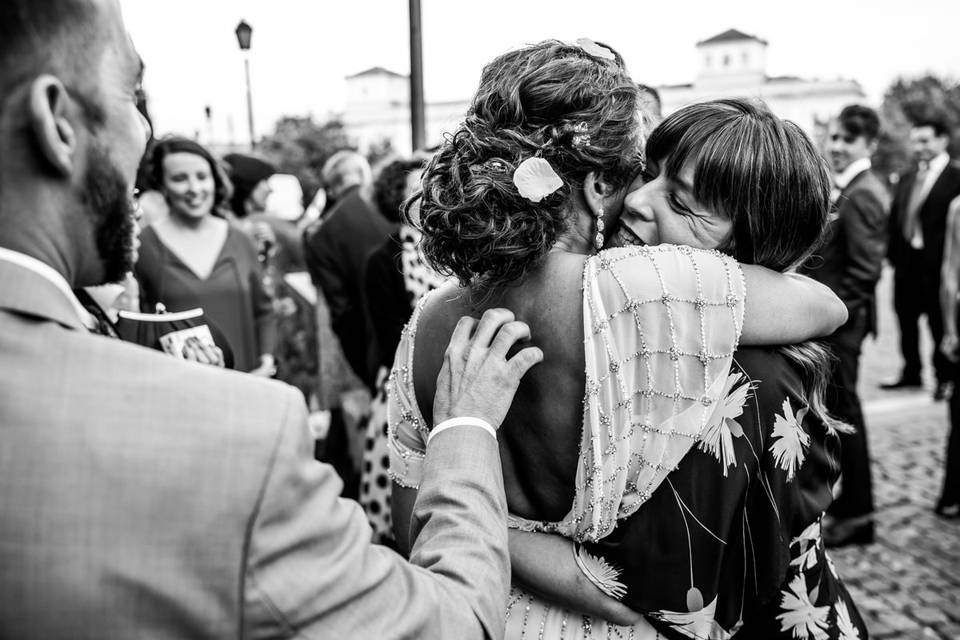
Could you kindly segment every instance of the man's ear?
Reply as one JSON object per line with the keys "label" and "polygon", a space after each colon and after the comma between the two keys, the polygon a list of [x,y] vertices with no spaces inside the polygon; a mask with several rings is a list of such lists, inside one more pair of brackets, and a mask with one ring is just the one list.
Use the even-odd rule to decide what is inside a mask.
{"label": "man's ear", "polygon": [[595,215],[600,211],[604,204],[604,200],[613,193],[612,187],[602,179],[602,177],[594,171],[590,171],[584,179],[583,186],[583,193],[585,201],[593,214]]}
{"label": "man's ear", "polygon": [[29,100],[29,117],[39,149],[43,156],[56,171],[64,176],[69,176],[74,170],[74,159],[77,149],[77,137],[76,132],[68,117],[71,101],[66,89],[60,80],[52,75],[45,74],[35,78],[30,87]]}

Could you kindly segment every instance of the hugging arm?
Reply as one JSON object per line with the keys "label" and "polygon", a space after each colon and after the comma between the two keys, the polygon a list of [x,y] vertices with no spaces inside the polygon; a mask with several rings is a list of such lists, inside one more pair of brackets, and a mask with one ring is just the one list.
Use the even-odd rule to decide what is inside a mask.
{"label": "hugging arm", "polygon": [[[575,563],[572,540],[558,535],[512,530],[508,531],[509,551],[513,580],[529,591],[553,601],[565,607],[622,625],[636,624],[642,616],[617,600],[605,594],[590,581]],[[410,539],[409,530],[411,515],[418,491],[394,483],[391,499],[395,538],[400,551],[405,554],[409,552]]]}
{"label": "hugging arm", "polygon": [[614,598],[605,594],[586,577],[575,561],[573,544],[570,539],[558,535],[509,530],[508,537],[513,579],[529,591],[554,601],[562,606],[621,625],[631,625],[639,622],[642,616]]}
{"label": "hugging arm", "polygon": [[747,291],[742,334],[740,342],[745,345],[768,345],[791,344],[829,335],[847,321],[847,310],[842,301],[826,286],[808,277],[792,273],[780,273],[755,265],[741,265]]}

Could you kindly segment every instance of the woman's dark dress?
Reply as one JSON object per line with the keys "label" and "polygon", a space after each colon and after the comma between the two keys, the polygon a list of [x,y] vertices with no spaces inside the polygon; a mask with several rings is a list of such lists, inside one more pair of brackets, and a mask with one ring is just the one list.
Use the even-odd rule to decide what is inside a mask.
{"label": "woman's dark dress", "polygon": [[229,228],[224,244],[208,277],[202,280],[173,252],[160,239],[153,227],[146,227],[141,236],[140,256],[135,271],[141,292],[141,309],[153,313],[157,303],[162,303],[171,313],[201,307],[206,315],[224,334],[234,354],[236,370],[249,371],[259,366],[259,355],[273,352],[276,340],[276,321],[271,300],[264,290],[255,248],[247,236],[233,227]]}
{"label": "woman's dark dress", "polygon": [[[738,638],[843,640],[868,638],[866,628],[825,551],[820,530],[820,517],[832,500],[831,487],[838,477],[839,438],[808,410],[800,374],[777,349],[743,348],[735,354],[723,407],[721,431],[729,432],[733,455],[725,466],[706,447],[694,447],[642,508],[621,523],[612,534],[595,544],[584,544],[585,548],[617,568],[627,591],[622,601],[638,611],[691,611],[710,603],[715,622]],[[700,637],[687,633],[682,615],[651,614],[648,619],[668,638]]]}

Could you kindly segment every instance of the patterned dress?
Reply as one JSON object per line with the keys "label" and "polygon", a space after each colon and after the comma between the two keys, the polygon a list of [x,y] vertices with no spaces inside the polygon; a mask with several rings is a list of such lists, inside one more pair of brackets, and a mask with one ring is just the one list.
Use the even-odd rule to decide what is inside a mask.
{"label": "patterned dress", "polygon": [[359,499],[373,530],[373,540],[379,544],[393,545],[391,513],[391,486],[389,478],[389,459],[387,447],[387,401],[390,367],[404,327],[417,304],[425,294],[443,284],[446,280],[427,265],[420,250],[421,233],[414,227],[404,224],[368,259],[366,278],[367,295],[374,331],[382,362],[376,378],[376,395],[372,401],[370,415],[365,425],[364,447]]}
{"label": "patterned dress", "polygon": [[[577,563],[593,584],[647,616],[633,627],[621,627],[565,609],[514,586],[506,610],[506,638],[729,638],[742,629],[745,637],[866,638],[864,628],[824,554],[818,520],[830,497],[832,435],[806,411],[798,376],[775,351],[749,350],[746,366],[733,358],[742,326],[745,292],[739,265],[719,253],[665,245],[606,250],[586,261],[583,276],[583,311],[586,375],[581,442],[573,505],[561,522],[542,522],[510,517],[511,528],[558,533],[570,538]],[[402,486],[418,487],[428,428],[416,404],[412,380],[413,345],[421,303],[405,332],[398,352],[388,413],[392,478]]]}

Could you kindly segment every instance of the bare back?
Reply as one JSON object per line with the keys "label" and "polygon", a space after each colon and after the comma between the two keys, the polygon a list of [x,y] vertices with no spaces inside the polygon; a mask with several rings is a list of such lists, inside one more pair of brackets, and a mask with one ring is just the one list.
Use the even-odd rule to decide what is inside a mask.
{"label": "bare back", "polygon": [[533,520],[559,521],[569,510],[573,499],[582,427],[585,382],[584,365],[582,275],[586,256],[553,252],[520,285],[499,289],[484,299],[463,288],[448,286],[434,293],[420,315],[413,360],[413,376],[417,402],[425,419],[431,422],[433,396],[446,345],[459,318],[465,315],[479,317],[488,308],[503,307],[511,310],[517,318],[530,326],[532,343],[543,350],[544,360],[525,376],[501,429],[499,438],[508,506],[513,514]]}

